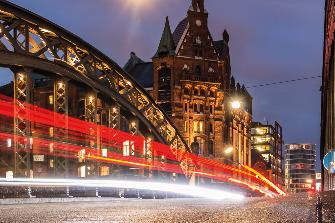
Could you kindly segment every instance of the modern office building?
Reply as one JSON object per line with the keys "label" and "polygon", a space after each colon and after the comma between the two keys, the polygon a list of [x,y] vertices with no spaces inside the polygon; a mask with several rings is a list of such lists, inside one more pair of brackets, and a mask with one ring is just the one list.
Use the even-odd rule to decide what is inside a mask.
{"label": "modern office building", "polygon": [[276,121],[274,125],[267,124],[263,124],[259,122],[253,122],[251,131],[252,139],[252,150],[256,151],[251,155],[261,154],[265,162],[261,162],[259,158],[257,159],[253,158],[251,159],[258,163],[252,163],[252,166],[258,165],[259,163],[263,163],[263,171],[267,177],[277,184],[282,186],[284,182],[283,177],[283,173],[282,162],[283,158],[282,152],[283,142],[282,127]]}
{"label": "modern office building", "polygon": [[316,161],[316,144],[285,144],[286,149],[285,164],[285,181],[286,187],[288,192],[298,193],[299,192],[304,192],[315,189],[316,171],[315,167]]}

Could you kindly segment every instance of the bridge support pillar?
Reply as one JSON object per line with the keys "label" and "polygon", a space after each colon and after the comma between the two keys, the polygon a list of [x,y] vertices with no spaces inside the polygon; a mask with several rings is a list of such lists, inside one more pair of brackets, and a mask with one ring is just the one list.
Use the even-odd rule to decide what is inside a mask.
{"label": "bridge support pillar", "polygon": [[[97,122],[97,92],[92,92],[85,96],[85,120],[88,122],[96,124]],[[99,133],[100,132],[98,127],[90,127],[89,131],[88,140],[88,145],[90,149],[94,150],[94,154],[90,154],[95,156],[100,153],[98,152],[100,142],[99,141],[100,138]],[[85,160],[86,176],[86,177],[90,177],[99,176],[99,167],[98,162],[90,160],[89,161]]]}
{"label": "bridge support pillar", "polygon": [[14,104],[15,102],[14,111],[14,175],[16,177],[33,177],[31,161],[32,151],[32,146],[33,141],[31,137],[31,124],[29,118],[29,114],[26,103],[31,103],[31,87],[30,70],[18,68],[13,68],[14,76]]}
{"label": "bridge support pillar", "polygon": [[[54,112],[62,115],[62,119],[54,117],[55,122],[62,122],[61,124],[62,128],[49,127],[53,130],[49,131],[51,136],[63,143],[68,143],[68,79],[59,79],[54,81]],[[55,155],[49,158],[49,165],[54,171],[54,177],[67,177],[69,168],[69,160],[67,157],[68,152],[66,147],[64,151],[57,151],[57,155],[51,146],[49,151]]]}

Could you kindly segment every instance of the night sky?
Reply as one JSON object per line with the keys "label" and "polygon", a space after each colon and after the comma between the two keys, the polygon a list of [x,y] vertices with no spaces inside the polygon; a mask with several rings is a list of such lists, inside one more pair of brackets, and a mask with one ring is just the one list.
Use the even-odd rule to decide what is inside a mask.
{"label": "night sky", "polygon": [[[232,72],[238,81],[248,86],[278,81],[295,79],[300,77],[321,75],[322,68],[324,0],[207,0],[205,4],[209,14],[209,26],[214,39],[221,39],[222,33],[226,28],[230,34],[230,47],[232,67]],[[46,0],[13,0],[11,1],[38,14],[73,32],[109,56],[123,67],[132,50],[143,59],[149,61],[154,54],[158,45],[163,28],[165,16],[169,16],[173,30],[179,21],[185,17],[191,0]],[[306,142],[319,144],[320,127],[320,92],[321,78],[268,87],[249,89],[254,99],[254,121],[262,121],[266,120],[270,123],[277,121],[283,126],[285,143]],[[2,77],[0,82],[7,82]]]}

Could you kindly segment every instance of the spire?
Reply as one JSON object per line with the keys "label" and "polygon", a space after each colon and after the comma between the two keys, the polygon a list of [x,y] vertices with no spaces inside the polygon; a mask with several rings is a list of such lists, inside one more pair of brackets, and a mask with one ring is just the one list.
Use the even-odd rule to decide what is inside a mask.
{"label": "spire", "polygon": [[164,29],[160,42],[159,46],[156,53],[154,57],[167,56],[174,56],[175,54],[175,49],[176,49],[173,37],[170,26],[168,17],[166,17],[166,20]]}
{"label": "spire", "polygon": [[189,10],[192,11],[203,12],[205,11],[204,6],[204,0],[192,0],[192,4]]}

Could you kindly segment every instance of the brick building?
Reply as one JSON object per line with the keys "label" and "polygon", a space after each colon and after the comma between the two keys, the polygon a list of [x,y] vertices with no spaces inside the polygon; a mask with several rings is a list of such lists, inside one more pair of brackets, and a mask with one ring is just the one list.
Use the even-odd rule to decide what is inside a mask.
{"label": "brick building", "polygon": [[[186,16],[178,25],[172,33],[168,17],[166,18],[164,30],[157,50],[153,57],[151,62],[145,62],[133,53],[124,68],[129,73],[141,84],[146,88],[169,116],[182,134],[185,140],[193,149],[196,153],[223,161],[226,158],[237,162],[249,165],[251,161],[250,140],[250,133],[252,118],[252,99],[245,87],[236,82],[231,73],[229,49],[229,35],[227,31],[223,31],[222,40],[214,41],[208,27],[208,13],[205,8],[203,0],[193,0]],[[242,103],[233,106],[232,102],[237,100]]]}
{"label": "brick building", "polygon": [[[335,124],[334,126],[335,118],[335,107],[334,103],[335,93],[335,80],[334,76],[335,58],[335,44],[334,40],[335,26],[335,4],[334,0],[326,0],[325,2],[324,47],[322,84],[321,115],[321,132],[320,153],[320,157],[322,161],[328,153],[334,151],[335,145]],[[335,190],[335,173],[331,167],[325,168],[322,164],[321,174],[322,172],[322,190]],[[329,164],[331,163],[329,159]]]}

